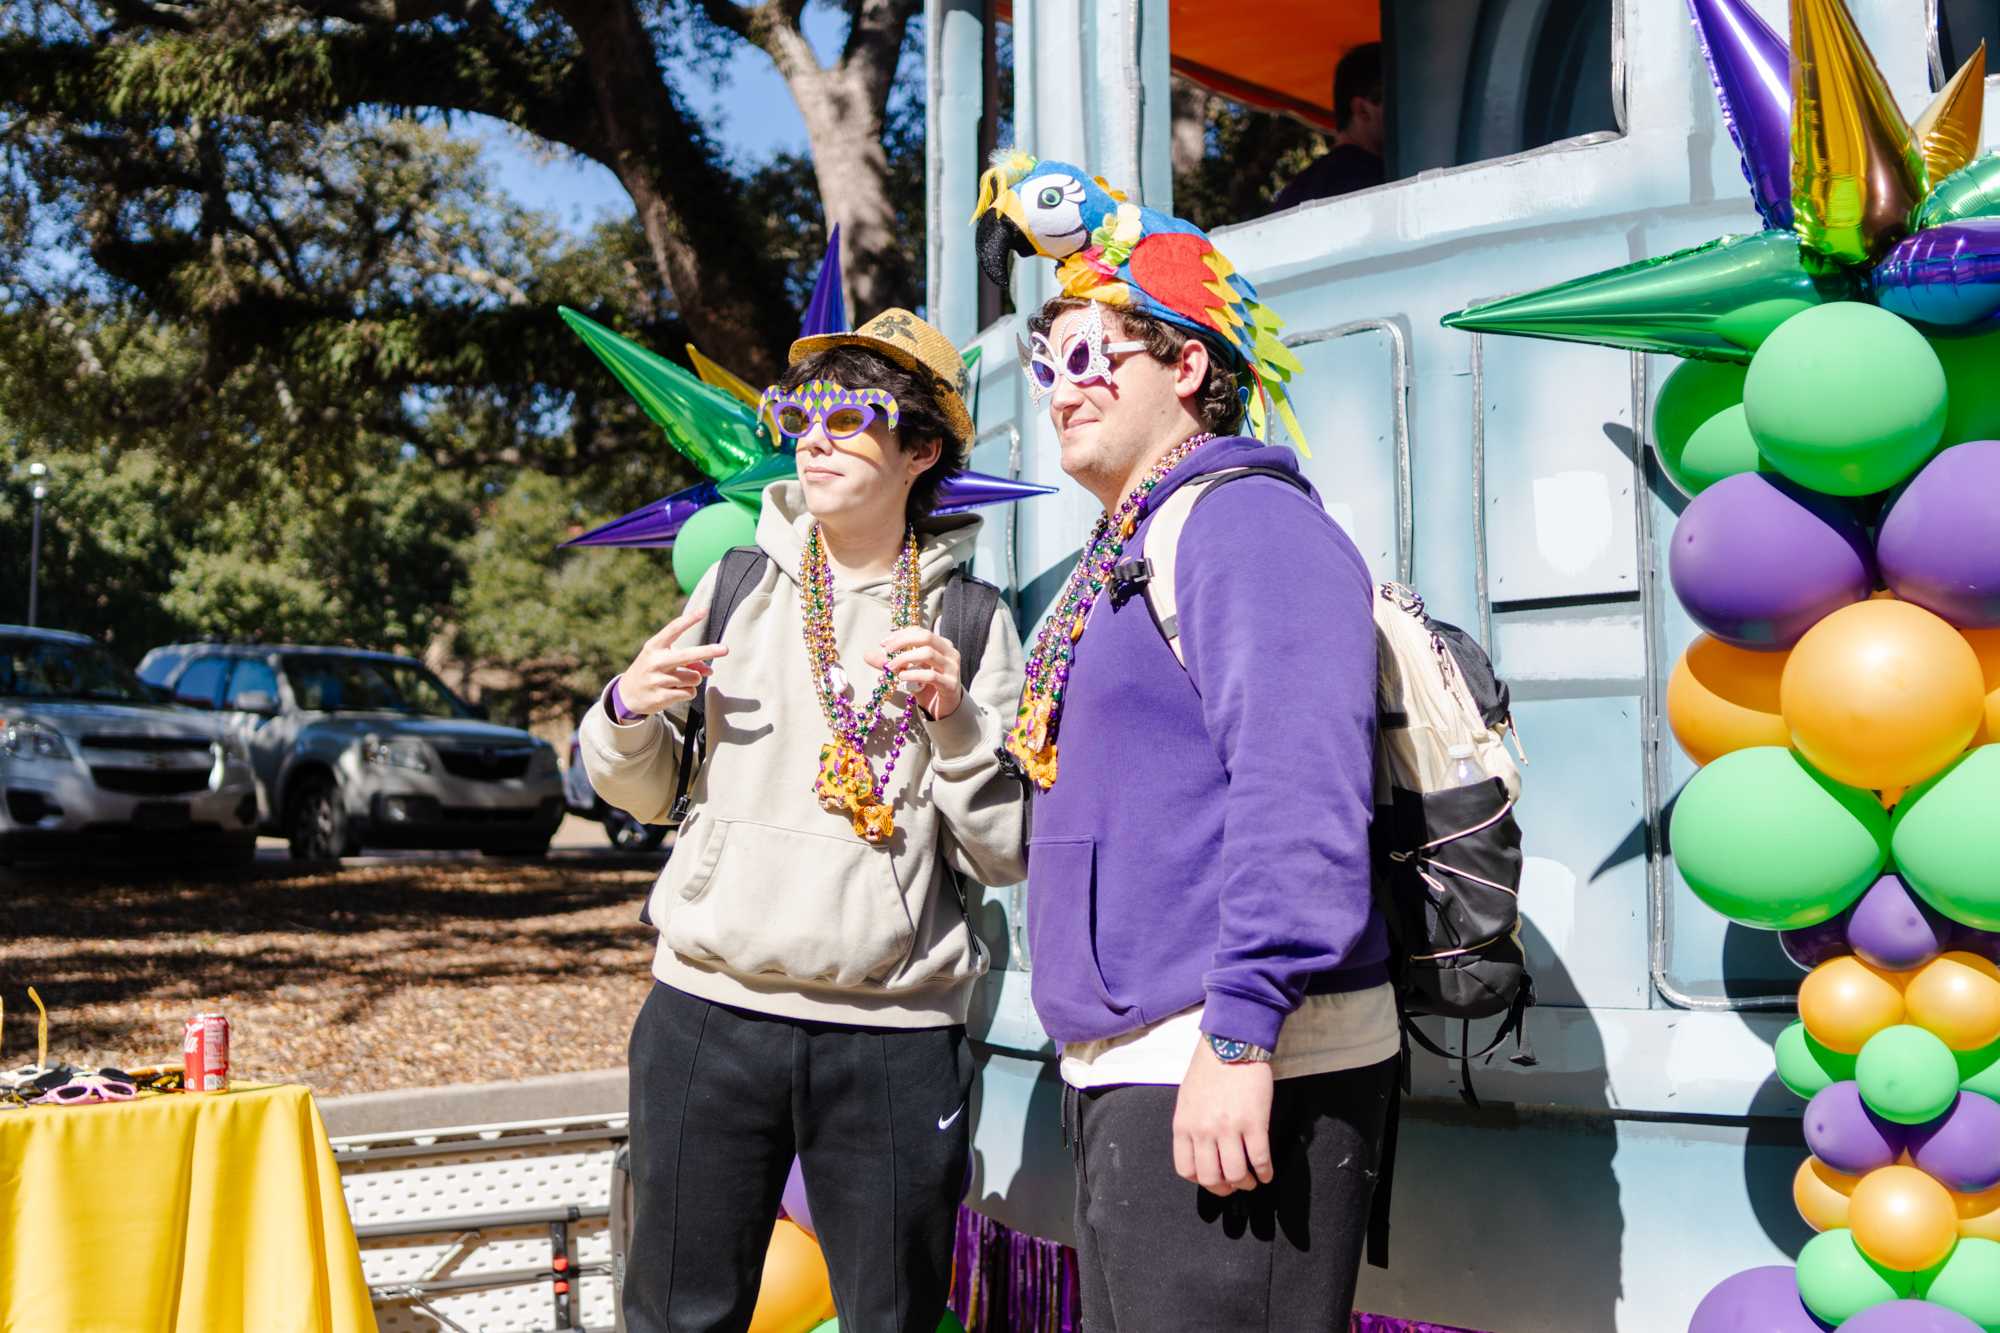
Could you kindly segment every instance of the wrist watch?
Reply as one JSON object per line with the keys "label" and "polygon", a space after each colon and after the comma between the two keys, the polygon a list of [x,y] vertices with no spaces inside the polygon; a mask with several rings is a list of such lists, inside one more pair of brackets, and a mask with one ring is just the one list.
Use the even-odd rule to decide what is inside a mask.
{"label": "wrist watch", "polygon": [[1231,1065],[1272,1062],[1273,1051],[1245,1042],[1212,1034],[1204,1034],[1209,1047],[1220,1062]]}

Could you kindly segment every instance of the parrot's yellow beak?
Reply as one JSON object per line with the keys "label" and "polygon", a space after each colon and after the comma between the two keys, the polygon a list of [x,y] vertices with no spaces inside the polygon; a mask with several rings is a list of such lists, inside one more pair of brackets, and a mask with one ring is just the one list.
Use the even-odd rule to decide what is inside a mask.
{"label": "parrot's yellow beak", "polygon": [[1003,166],[996,166],[983,173],[980,179],[980,191],[974,214],[969,221],[976,223],[983,217],[990,214],[1010,221],[1033,244],[1033,238],[1018,197],[1013,188],[1010,170]]}

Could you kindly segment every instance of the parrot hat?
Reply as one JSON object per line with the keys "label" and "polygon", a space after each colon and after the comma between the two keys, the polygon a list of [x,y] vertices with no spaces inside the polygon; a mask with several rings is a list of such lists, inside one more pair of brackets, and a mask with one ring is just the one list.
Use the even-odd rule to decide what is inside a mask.
{"label": "parrot hat", "polygon": [[1039,159],[1019,149],[1002,150],[981,178],[975,218],[980,266],[990,280],[1005,287],[1012,255],[1054,260],[1062,296],[1090,300],[1168,323],[1204,339],[1253,380],[1246,407],[1252,433],[1266,439],[1271,415],[1277,415],[1303,452],[1305,441],[1291,407],[1286,385],[1302,369],[1296,356],[1279,338],[1282,322],[1200,228],[1187,221],[1129,201],[1125,194],[1073,164]]}
{"label": "parrot hat", "polygon": [[841,345],[861,347],[876,353],[911,371],[928,372],[935,381],[933,387],[938,403],[961,451],[970,445],[976,430],[963,396],[968,377],[967,368],[957,349],[946,335],[908,310],[893,308],[878,314],[856,330],[801,337],[790,346],[789,361],[792,365],[822,351]]}

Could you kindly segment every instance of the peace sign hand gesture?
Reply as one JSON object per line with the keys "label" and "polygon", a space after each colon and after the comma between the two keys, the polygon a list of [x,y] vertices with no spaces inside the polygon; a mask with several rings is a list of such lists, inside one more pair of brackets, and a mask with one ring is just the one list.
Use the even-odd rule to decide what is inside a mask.
{"label": "peace sign hand gesture", "polygon": [[658,713],[674,704],[691,700],[712,672],[710,660],[729,654],[729,648],[719,643],[680,647],[677,640],[704,621],[708,612],[705,606],[687,609],[648,640],[619,679],[618,697],[628,711],[648,715]]}

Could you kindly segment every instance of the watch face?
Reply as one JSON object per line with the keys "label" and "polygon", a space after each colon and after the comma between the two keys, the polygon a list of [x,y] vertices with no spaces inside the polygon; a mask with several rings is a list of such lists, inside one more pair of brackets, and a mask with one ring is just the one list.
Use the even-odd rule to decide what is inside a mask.
{"label": "watch face", "polygon": [[1242,1059],[1250,1048],[1248,1042],[1211,1036],[1209,1040],[1211,1047],[1220,1060],[1228,1062]]}

